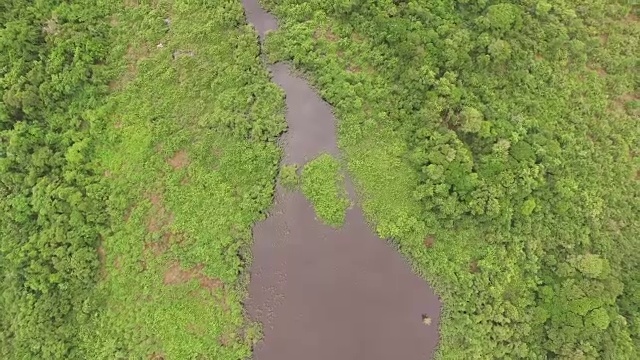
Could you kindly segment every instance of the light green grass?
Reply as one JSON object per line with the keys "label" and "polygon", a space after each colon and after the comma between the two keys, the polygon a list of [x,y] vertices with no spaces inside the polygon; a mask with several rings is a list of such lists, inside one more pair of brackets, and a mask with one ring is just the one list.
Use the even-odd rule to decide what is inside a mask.
{"label": "light green grass", "polygon": [[293,190],[299,187],[300,181],[300,177],[298,173],[298,166],[294,164],[290,165],[284,165],[281,167],[279,176],[281,185],[285,188],[289,190]]}
{"label": "light green grass", "polygon": [[308,162],[304,167],[302,171],[302,191],[312,204],[318,217],[324,222],[329,225],[337,228],[344,224],[347,209],[349,205],[349,201],[346,196],[343,183],[343,177],[340,171],[340,164],[337,159],[327,154],[323,154]]}
{"label": "light green grass", "polygon": [[[243,359],[250,356],[253,343],[261,336],[259,326],[248,322],[241,303],[246,296],[246,270],[250,260],[251,228],[271,203],[281,151],[274,140],[285,127],[282,92],[270,80],[258,57],[259,51],[256,34],[245,22],[240,1],[223,1],[207,5],[161,1],[122,9],[114,19],[114,62],[123,57],[120,79],[108,104],[98,115],[108,119],[100,161],[114,192],[106,202],[112,210],[113,230],[102,240],[106,258],[106,276],[100,283],[94,300],[104,310],[94,316],[82,332],[87,359],[149,358],[155,355],[170,359]],[[171,281],[171,269],[177,264],[191,276],[179,281]],[[204,277],[217,285],[210,291],[199,283]]]}

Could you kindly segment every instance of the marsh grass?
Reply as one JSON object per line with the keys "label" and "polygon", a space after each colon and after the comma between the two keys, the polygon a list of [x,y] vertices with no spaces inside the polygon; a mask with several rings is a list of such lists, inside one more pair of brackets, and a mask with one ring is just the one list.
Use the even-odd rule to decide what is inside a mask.
{"label": "marsh grass", "polygon": [[303,167],[301,176],[302,180],[302,191],[309,200],[313,206],[317,216],[326,224],[336,228],[340,227],[344,224],[346,213],[349,203],[344,187],[344,180],[340,168],[340,162],[329,154],[323,154],[310,161]]}

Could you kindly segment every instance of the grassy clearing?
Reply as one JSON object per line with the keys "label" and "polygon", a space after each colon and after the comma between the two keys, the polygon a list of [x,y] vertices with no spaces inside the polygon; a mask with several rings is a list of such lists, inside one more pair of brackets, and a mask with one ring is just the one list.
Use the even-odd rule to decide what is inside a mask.
{"label": "grassy clearing", "polygon": [[343,176],[341,173],[339,161],[330,155],[323,154],[308,162],[303,168],[301,176],[302,182],[302,191],[314,207],[317,216],[324,222],[329,225],[337,228],[343,225],[345,220],[346,211],[349,206],[349,201],[346,196],[343,184]]}
{"label": "grassy clearing", "polygon": [[260,335],[260,329],[245,318],[241,303],[245,296],[246,266],[250,260],[251,228],[271,202],[280,154],[275,140],[284,127],[282,93],[270,80],[258,57],[259,50],[256,35],[245,23],[241,3],[234,1],[223,1],[208,5],[155,1],[151,3],[134,3],[118,11],[113,17],[114,31],[113,61],[119,64],[119,77],[110,85],[115,92],[97,115],[108,119],[98,161],[113,190],[107,202],[113,220],[112,231],[104,236],[101,246],[104,262],[104,276],[93,299],[103,310],[95,314],[82,332],[86,358],[97,359],[132,358],[201,359],[240,359],[248,357],[253,343]]}

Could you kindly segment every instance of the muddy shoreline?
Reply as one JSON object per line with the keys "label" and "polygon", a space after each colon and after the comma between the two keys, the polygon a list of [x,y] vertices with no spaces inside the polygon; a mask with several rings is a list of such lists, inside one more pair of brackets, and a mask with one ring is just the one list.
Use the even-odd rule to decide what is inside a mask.
{"label": "muddy shoreline", "polygon": [[[430,359],[437,345],[440,301],[425,281],[413,273],[405,259],[385,241],[376,236],[366,222],[348,179],[347,186],[354,206],[348,210],[345,225],[335,230],[316,219],[313,208],[299,191],[288,192],[277,186],[275,201],[268,218],[254,226],[253,260],[246,308],[251,318],[263,324],[264,339],[254,348],[254,360],[328,359],[347,360]],[[323,152],[340,157],[336,136],[336,122],[330,106],[301,78],[292,74],[287,64],[269,65],[273,80],[286,94],[288,132],[283,135],[284,164],[303,164]],[[277,20],[261,8],[257,0],[243,0],[248,22],[253,24],[262,41],[267,31],[276,29]],[[431,318],[431,326],[423,323],[424,313]]]}

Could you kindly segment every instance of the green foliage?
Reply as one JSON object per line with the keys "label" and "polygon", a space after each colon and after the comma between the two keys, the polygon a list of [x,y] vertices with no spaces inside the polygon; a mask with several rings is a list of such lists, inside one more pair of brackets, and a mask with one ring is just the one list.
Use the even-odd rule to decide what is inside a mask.
{"label": "green foliage", "polygon": [[[307,72],[339,116],[339,141],[356,184],[366,196],[363,206],[381,236],[394,238],[416,269],[436,287],[445,303],[438,356],[449,359],[528,358],[636,359],[640,354],[640,198],[637,53],[640,36],[637,8],[620,1],[350,1],[264,0],[278,16],[281,29],[267,38],[270,60],[289,60]],[[261,64],[256,35],[245,23],[241,2],[124,1],[118,2],[9,0],[0,3],[0,359],[208,358],[225,360],[247,358],[261,330],[245,318],[242,306],[251,228],[271,202],[280,155],[275,139],[284,130],[282,94]],[[304,166],[301,186],[322,219],[335,227],[343,223],[347,206],[337,161],[325,154]],[[295,170],[282,168],[282,184],[293,183]],[[436,239],[431,247],[423,246],[428,234]]]}
{"label": "green foliage", "polygon": [[324,222],[329,225],[337,228],[344,224],[346,213],[349,203],[343,185],[343,178],[338,160],[327,154],[323,154],[308,162],[304,167],[302,171],[302,191],[312,204],[318,217]]}
{"label": "green foliage", "polygon": [[252,227],[271,203],[281,152],[275,141],[284,128],[283,96],[261,63],[256,33],[246,24],[241,2],[224,1],[209,5],[168,1],[80,2],[42,1],[13,1],[0,2],[0,211],[0,359],[141,359],[152,358],[185,359],[245,359],[261,330],[244,317],[243,304]]}
{"label": "green foliage", "polygon": [[6,359],[18,358],[23,359],[40,358],[55,359],[84,357],[78,350],[78,328],[96,308],[93,303],[87,301],[95,286],[98,263],[96,248],[101,233],[106,231],[108,223],[104,202],[108,192],[91,159],[95,154],[96,143],[92,133],[100,131],[101,124],[93,121],[87,112],[102,102],[106,80],[103,64],[108,54],[108,28],[105,7],[86,1],[71,4],[55,1],[40,2],[37,7],[26,1],[8,1],[0,5],[0,99],[0,222],[0,357]]}
{"label": "green foliage", "polygon": [[300,177],[298,174],[298,167],[295,163],[290,165],[283,165],[280,169],[280,183],[286,188],[290,190],[296,189],[300,183]]}
{"label": "green foliage", "polygon": [[[534,358],[636,359],[640,345],[640,253],[640,221],[638,169],[640,129],[637,123],[637,57],[640,34],[637,9],[621,1],[430,1],[349,2],[336,7],[327,2],[264,1],[279,19],[280,29],[267,37],[270,60],[288,60],[307,73],[323,96],[333,105],[339,120],[339,141],[356,184],[365,195],[364,208],[381,236],[393,237],[418,271],[434,284],[445,305],[438,357],[451,359]],[[434,235],[434,246],[424,247],[424,237]]]}

